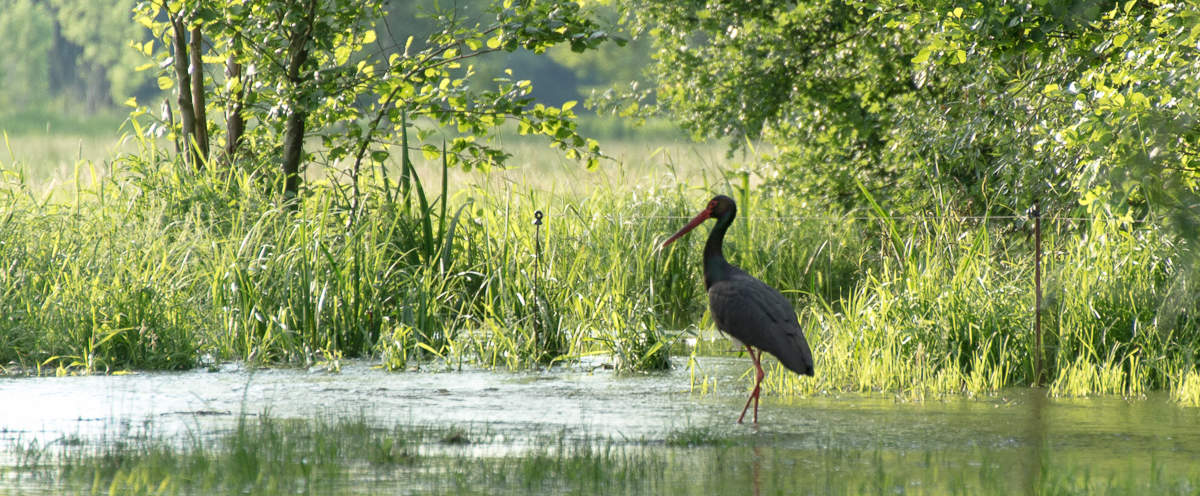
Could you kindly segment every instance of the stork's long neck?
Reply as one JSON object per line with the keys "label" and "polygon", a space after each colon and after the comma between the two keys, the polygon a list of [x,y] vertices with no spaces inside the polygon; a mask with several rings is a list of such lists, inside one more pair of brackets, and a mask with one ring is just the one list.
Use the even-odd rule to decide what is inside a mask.
{"label": "stork's long neck", "polygon": [[731,272],[731,266],[724,257],[722,248],[724,235],[736,216],[736,208],[732,208],[724,215],[718,218],[707,239],[703,254],[705,281],[706,289],[716,282],[727,279]]}

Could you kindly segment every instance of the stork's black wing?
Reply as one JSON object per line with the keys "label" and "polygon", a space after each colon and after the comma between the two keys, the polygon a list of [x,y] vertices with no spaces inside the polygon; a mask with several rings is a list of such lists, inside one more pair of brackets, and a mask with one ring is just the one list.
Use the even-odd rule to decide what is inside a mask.
{"label": "stork's black wing", "polygon": [[802,375],[813,375],[813,360],[809,346],[790,303],[780,292],[737,268],[734,268],[730,278],[712,283],[708,290],[711,311],[718,328],[745,344],[764,350],[777,357],[784,366]]}

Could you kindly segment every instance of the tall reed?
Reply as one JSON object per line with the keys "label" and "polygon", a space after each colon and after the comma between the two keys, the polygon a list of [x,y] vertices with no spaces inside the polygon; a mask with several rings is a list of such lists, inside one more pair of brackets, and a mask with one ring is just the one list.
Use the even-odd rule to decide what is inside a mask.
{"label": "tall reed", "polygon": [[[0,361],[6,368],[99,371],[132,368],[185,368],[216,360],[301,364],[338,357],[373,357],[394,370],[434,361],[515,368],[553,365],[591,354],[611,355],[614,366],[631,371],[670,367],[670,355],[689,352],[681,337],[706,334],[710,329],[698,254],[704,230],[661,251],[656,247],[715,192],[731,193],[739,199],[739,217],[727,236],[727,257],[784,293],[795,303],[818,362],[815,380],[772,372],[766,385],[768,393],[799,394],[847,390],[900,392],[917,396],[955,392],[981,393],[1034,382],[1036,349],[1033,328],[1033,245],[1023,220],[966,218],[953,213],[896,217],[877,205],[855,212],[833,212],[787,196],[756,193],[745,175],[696,187],[678,181],[638,187],[617,179],[585,192],[563,192],[503,180],[448,187],[446,164],[421,177],[407,160],[408,189],[379,175],[363,177],[360,201],[351,201],[345,183],[315,178],[295,205],[280,204],[266,176],[234,169],[189,173],[152,143],[99,166],[82,163],[74,189],[47,194],[30,185],[21,163],[0,165]],[[1196,302],[1178,297],[1189,268],[1179,264],[1177,240],[1151,225],[1128,225],[1100,219],[1085,223],[1050,222],[1045,238],[1044,381],[1055,394],[1140,394],[1151,389],[1170,389],[1188,399],[1200,350]],[[541,227],[533,225],[534,211],[545,213]]]}

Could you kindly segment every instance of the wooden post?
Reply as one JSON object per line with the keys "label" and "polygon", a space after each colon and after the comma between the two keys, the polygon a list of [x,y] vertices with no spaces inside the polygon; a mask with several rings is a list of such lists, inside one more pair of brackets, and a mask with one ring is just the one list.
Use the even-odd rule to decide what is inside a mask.
{"label": "wooden post", "polygon": [[1033,384],[1036,388],[1041,385],[1043,368],[1042,362],[1043,344],[1041,324],[1042,302],[1042,286],[1041,282],[1042,270],[1042,247],[1041,224],[1039,207],[1036,203],[1031,212],[1034,223],[1035,249],[1035,332],[1035,374]]}

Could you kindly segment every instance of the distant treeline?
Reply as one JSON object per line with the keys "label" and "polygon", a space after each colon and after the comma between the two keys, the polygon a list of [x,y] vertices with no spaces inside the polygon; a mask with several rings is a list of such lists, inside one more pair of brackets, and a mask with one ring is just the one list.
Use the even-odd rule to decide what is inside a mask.
{"label": "distant treeline", "polygon": [[150,96],[157,92],[149,73],[135,70],[147,60],[130,47],[133,40],[143,38],[143,29],[132,22],[131,10],[134,0],[0,0],[0,68],[0,114],[53,110],[77,112],[81,109],[90,113],[112,106],[113,102],[132,96]]}

